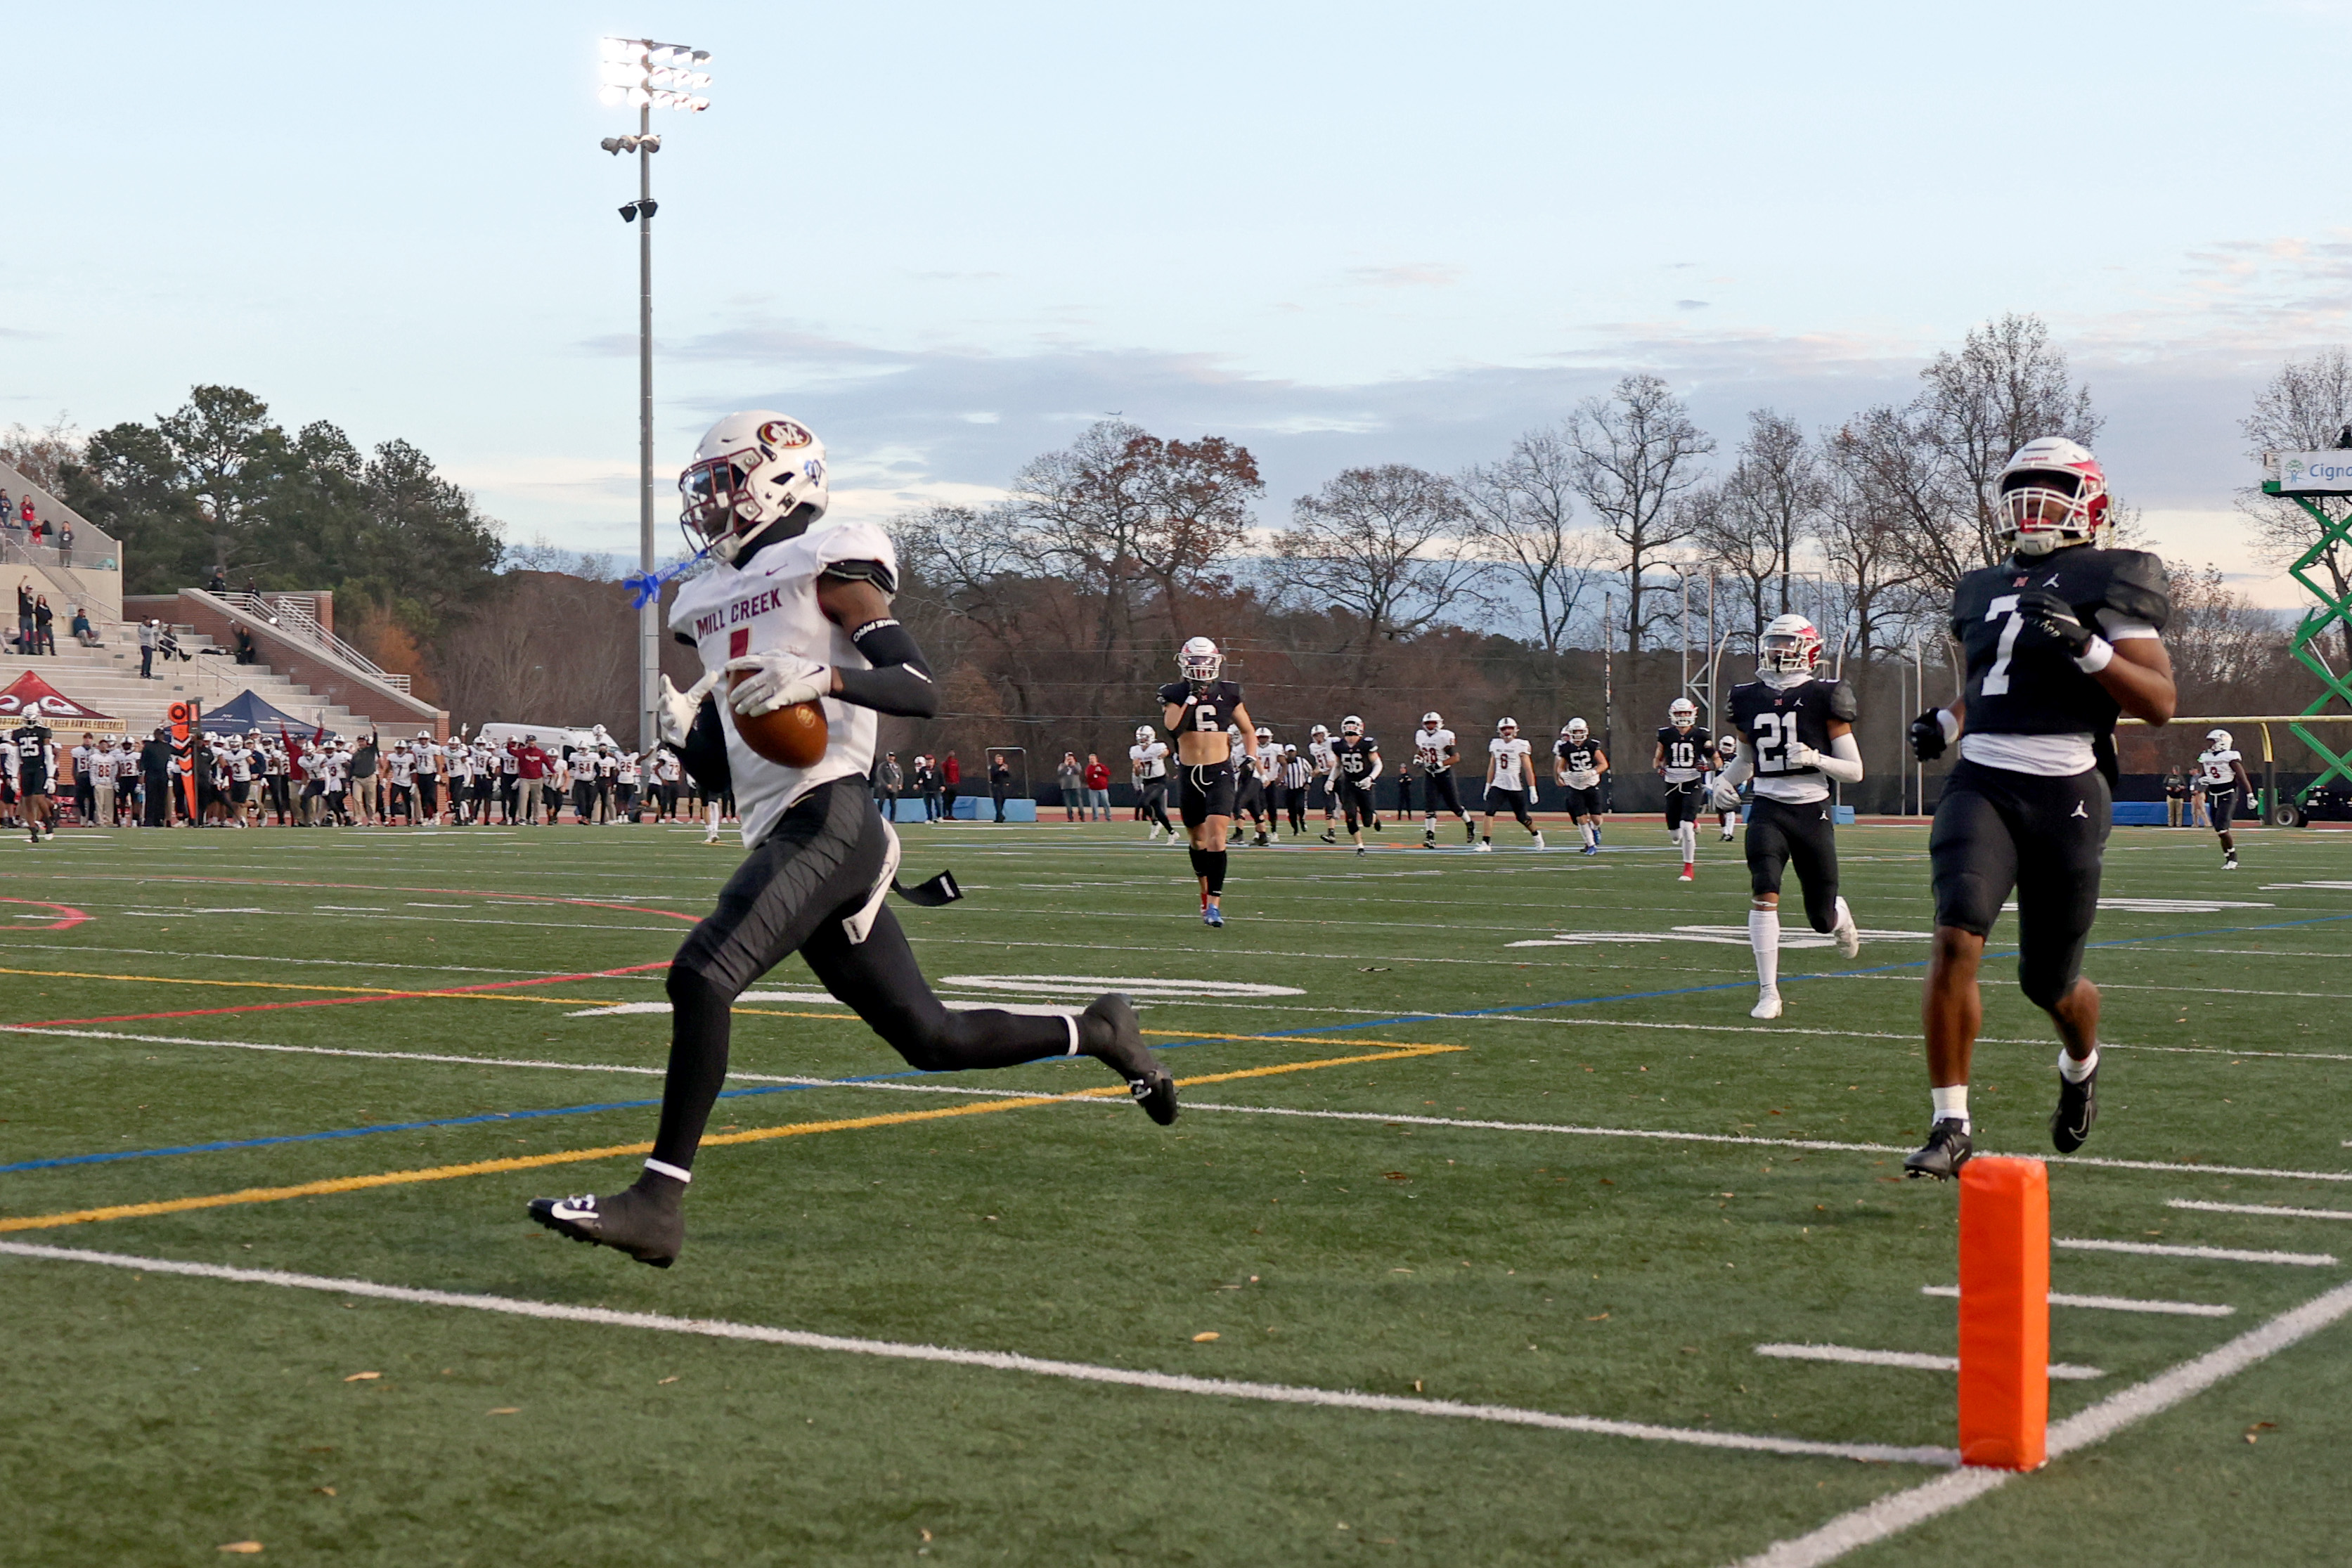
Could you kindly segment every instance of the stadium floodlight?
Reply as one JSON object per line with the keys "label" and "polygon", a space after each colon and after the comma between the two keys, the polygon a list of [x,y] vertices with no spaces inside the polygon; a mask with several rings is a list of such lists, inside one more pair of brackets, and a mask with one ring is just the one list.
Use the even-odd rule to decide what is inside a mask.
{"label": "stadium floodlight", "polygon": [[[650,189],[650,155],[660,150],[661,139],[650,133],[650,114],[655,107],[694,114],[708,110],[710,51],[656,40],[606,37],[598,42],[599,99],[608,107],[631,106],[638,111],[636,134],[601,139],[599,146],[609,153],[636,152],[640,169],[640,189],[636,198],[619,208],[621,217],[637,227],[640,251],[640,571],[649,579],[656,570],[654,524],[651,231],[657,206]],[[640,751],[651,755],[658,741],[656,719],[659,679],[660,610],[657,593],[650,593],[639,611]]]}

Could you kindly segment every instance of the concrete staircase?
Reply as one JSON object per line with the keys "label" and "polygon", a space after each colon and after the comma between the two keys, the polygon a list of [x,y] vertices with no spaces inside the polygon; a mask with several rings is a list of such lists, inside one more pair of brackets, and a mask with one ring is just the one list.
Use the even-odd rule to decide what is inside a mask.
{"label": "concrete staircase", "polygon": [[33,657],[0,653],[0,689],[13,683],[26,669],[35,671],[62,694],[91,708],[125,721],[131,736],[142,736],[166,721],[170,704],[192,699],[210,712],[249,688],[266,702],[310,725],[321,721],[331,732],[352,736],[372,727],[341,706],[322,706],[309,686],[290,683],[263,664],[237,665],[230,656],[198,652],[213,645],[211,639],[184,628],[173,632],[189,661],[156,659],[153,680],[140,679],[136,627],[117,622],[102,628],[105,646],[85,649],[68,637],[61,619],[58,655]]}

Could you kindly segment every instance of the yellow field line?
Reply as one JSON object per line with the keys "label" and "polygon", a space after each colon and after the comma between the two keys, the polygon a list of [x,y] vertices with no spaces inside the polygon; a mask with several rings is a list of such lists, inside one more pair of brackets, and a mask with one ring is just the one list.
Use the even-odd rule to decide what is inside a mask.
{"label": "yellow field line", "polygon": [[[334,1178],[295,1185],[0,1219],[0,1233],[59,1228],[72,1225],[306,1197],[649,1154],[653,1144],[643,1142],[403,1171]],[[927,1110],[779,1125],[705,1137],[703,1146],[740,1144],[814,1134],[906,1124],[1057,1103],[1063,1099],[1124,1096],[1125,1086],[1103,1086],[1066,1097],[994,1100]],[[1465,1046],[1408,1044],[1376,1054],[1276,1064],[1177,1079],[1181,1086],[1219,1083],[1343,1065],[1375,1062],[1465,1051]]]}
{"label": "yellow field line", "polygon": [[100,980],[234,988],[328,991],[362,994],[408,994],[407,988],[367,987],[295,983],[227,980],[176,977],[160,977],[0,967],[0,974],[43,977],[68,977]]}

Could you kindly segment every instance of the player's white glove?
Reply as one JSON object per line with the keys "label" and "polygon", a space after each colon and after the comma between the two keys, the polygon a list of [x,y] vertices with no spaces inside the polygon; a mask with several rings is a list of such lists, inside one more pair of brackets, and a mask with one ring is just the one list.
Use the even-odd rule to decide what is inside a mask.
{"label": "player's white glove", "polygon": [[722,671],[743,675],[730,690],[729,702],[738,716],[757,716],[796,704],[814,701],[830,693],[832,674],[829,667],[789,653],[772,652],[748,655],[730,661]]}
{"label": "player's white glove", "polygon": [[1792,742],[1785,748],[1788,763],[1791,768],[1802,768],[1816,766],[1821,756],[1815,749],[1801,742]]}
{"label": "player's white glove", "polygon": [[659,739],[674,747],[683,747],[702,702],[716,683],[716,674],[707,674],[685,692],[679,691],[667,674],[662,675],[656,710],[656,727]]}
{"label": "player's white glove", "polygon": [[1738,787],[1717,783],[1710,791],[1712,802],[1719,811],[1729,812],[1737,811],[1742,803]]}

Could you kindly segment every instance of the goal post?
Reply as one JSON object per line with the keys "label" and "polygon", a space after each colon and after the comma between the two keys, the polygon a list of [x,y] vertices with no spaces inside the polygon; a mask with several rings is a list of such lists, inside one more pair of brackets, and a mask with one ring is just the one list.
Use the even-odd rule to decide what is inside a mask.
{"label": "goal post", "polygon": [[[2168,724],[2191,729],[2199,726],[2254,726],[2260,737],[2263,771],[2262,821],[2271,826],[2300,826],[2298,808],[2282,800],[2277,787],[2275,753],[2270,726],[2285,725],[2324,756],[2335,755],[2310,739],[2304,727],[2311,724],[2352,723],[2352,713],[2332,714],[2307,713],[2299,715],[2252,715],[2177,716]],[[2118,724],[2151,727],[2146,720],[2127,716],[2118,718]],[[2324,772],[2298,793],[2300,799],[2332,775]],[[2347,743],[2347,758],[2352,758],[2352,743]]]}

